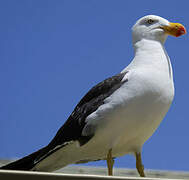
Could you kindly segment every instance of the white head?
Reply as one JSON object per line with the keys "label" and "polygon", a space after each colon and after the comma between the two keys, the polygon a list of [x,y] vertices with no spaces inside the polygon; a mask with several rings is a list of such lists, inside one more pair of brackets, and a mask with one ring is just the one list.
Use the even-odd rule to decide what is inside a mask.
{"label": "white head", "polygon": [[167,20],[161,17],[153,15],[147,15],[149,16],[145,16],[139,19],[133,27],[132,30],[133,39],[133,43],[135,43],[143,39],[153,40],[158,41],[162,43],[164,43],[168,35],[176,36],[177,37],[186,33],[184,26],[178,23],[171,23]]}

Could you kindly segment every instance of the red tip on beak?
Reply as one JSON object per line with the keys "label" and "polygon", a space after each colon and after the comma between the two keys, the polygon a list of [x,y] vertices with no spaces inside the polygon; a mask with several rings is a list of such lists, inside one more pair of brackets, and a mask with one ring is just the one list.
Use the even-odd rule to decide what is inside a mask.
{"label": "red tip on beak", "polygon": [[176,35],[177,37],[182,35],[186,34],[186,30],[184,26],[180,26]]}
{"label": "red tip on beak", "polygon": [[163,28],[167,34],[177,37],[182,35],[186,34],[186,30],[184,26],[182,24],[178,23],[169,23],[169,25],[168,26],[164,26]]}

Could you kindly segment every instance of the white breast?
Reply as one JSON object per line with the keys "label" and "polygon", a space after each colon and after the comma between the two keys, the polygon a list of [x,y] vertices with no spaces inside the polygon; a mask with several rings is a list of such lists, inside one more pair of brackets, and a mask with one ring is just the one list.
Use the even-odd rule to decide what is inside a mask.
{"label": "white breast", "polygon": [[[145,141],[152,135],[157,128],[167,112],[172,102],[174,95],[174,88],[173,84],[171,80],[166,78],[163,73],[155,72],[154,70],[150,71],[141,72],[142,70],[141,68],[139,72],[133,73],[133,79],[131,76],[130,79],[131,83],[128,82],[128,86],[125,83],[125,91],[129,86],[129,90],[130,98],[128,104],[125,100],[125,106],[120,113],[121,115],[120,122],[121,120],[119,129],[122,134],[119,139],[116,143],[115,148],[115,153],[119,155],[140,150]],[[152,74],[150,77],[148,73]]]}
{"label": "white breast", "polygon": [[[169,59],[161,45],[157,44],[157,49],[154,53],[150,54],[147,51],[137,54],[132,62],[124,71],[130,71],[126,75],[129,81],[124,84],[109,97],[105,100],[105,104],[103,105],[87,118],[87,123],[92,124],[97,126],[94,138],[92,138],[90,142],[86,144],[85,149],[89,148],[90,156],[94,155],[96,159],[100,158],[99,154],[105,157],[108,150],[112,148],[114,156],[120,156],[129,153],[139,151],[144,143],[154,132],[157,128],[167,112],[172,102],[174,95],[174,88],[172,76],[172,68]],[[144,58],[141,63],[141,53]],[[146,59],[144,57],[146,52]]]}
{"label": "white breast", "polygon": [[[173,99],[174,94],[174,90],[173,86],[172,81],[164,81],[163,83],[159,83],[163,77],[157,72],[155,74],[153,70],[153,78],[151,75],[150,77],[141,72],[138,72],[137,70],[129,74],[129,81],[124,84],[120,89],[116,91],[113,95],[106,99],[106,103],[94,113],[88,117],[88,123],[97,123],[98,128],[97,128],[95,136],[87,145],[86,143],[85,149],[90,149],[86,152],[90,152],[90,159],[93,155],[95,159],[105,157],[108,149],[113,149],[113,154],[115,157],[134,152],[140,150],[145,141],[152,135],[157,128],[167,112]],[[103,157],[99,157],[100,154]],[[95,119],[95,122],[92,120]]]}

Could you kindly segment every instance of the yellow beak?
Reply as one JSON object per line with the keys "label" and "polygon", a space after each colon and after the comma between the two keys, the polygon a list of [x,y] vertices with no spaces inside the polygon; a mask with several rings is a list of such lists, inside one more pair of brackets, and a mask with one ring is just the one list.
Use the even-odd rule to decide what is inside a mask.
{"label": "yellow beak", "polygon": [[176,37],[186,34],[186,30],[184,26],[182,24],[178,23],[169,23],[169,25],[167,26],[163,26],[162,29],[164,29],[165,33],[167,33],[169,35],[175,36]]}

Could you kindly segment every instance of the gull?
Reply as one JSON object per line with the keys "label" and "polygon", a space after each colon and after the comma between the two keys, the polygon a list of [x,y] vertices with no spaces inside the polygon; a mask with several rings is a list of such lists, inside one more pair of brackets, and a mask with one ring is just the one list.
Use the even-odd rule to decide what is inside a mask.
{"label": "gull", "polygon": [[172,23],[161,17],[153,15],[149,15],[139,19],[132,28],[132,40],[134,51],[134,57],[130,64],[119,73],[112,77],[106,79],[95,86],[84,96],[76,106],[72,113],[48,145],[29,155],[2,167],[0,169],[25,170],[36,171],[54,171],[70,164],[78,163],[82,163],[99,160],[106,160],[108,168],[108,175],[113,175],[113,166],[115,158],[128,154],[133,154],[136,158],[136,168],[141,177],[145,177],[141,154],[143,145],[152,135],[158,127],[169,109],[174,97],[174,87],[172,67],[170,59],[164,47],[164,44],[169,34],[170,35],[177,37],[186,33],[184,26],[178,23]]}

